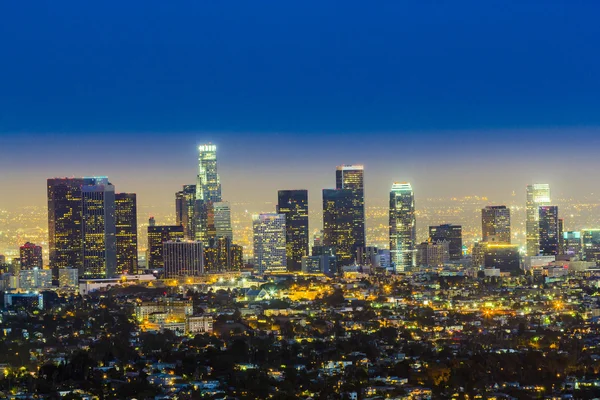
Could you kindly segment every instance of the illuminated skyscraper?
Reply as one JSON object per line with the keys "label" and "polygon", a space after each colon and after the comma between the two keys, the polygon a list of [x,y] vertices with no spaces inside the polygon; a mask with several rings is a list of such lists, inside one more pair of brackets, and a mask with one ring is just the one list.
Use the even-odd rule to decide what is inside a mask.
{"label": "illuminated skyscraper", "polygon": [[233,242],[227,237],[220,237],[211,239],[208,245],[204,249],[204,270],[208,273],[215,273],[233,271],[239,271],[243,266],[243,250],[242,246],[231,243]]}
{"label": "illuminated skyscraper", "polygon": [[219,238],[228,238],[230,242],[233,241],[233,235],[231,221],[231,210],[229,202],[213,202],[214,222],[215,237]]}
{"label": "illuminated skyscraper", "polygon": [[29,242],[20,247],[20,270],[30,270],[36,268],[43,269],[42,247]]}
{"label": "illuminated skyscraper", "polygon": [[195,229],[194,218],[196,198],[196,185],[184,185],[182,190],[176,193],[176,224],[184,227],[185,238],[191,240],[195,239]]}
{"label": "illuminated skyscraper", "polygon": [[82,192],[83,178],[55,178],[47,180],[48,208],[48,223],[50,263],[54,279],[58,279],[58,269],[72,267],[81,271],[83,263],[82,256]]}
{"label": "illuminated skyscraper", "polygon": [[358,249],[366,247],[365,232],[365,208],[364,185],[364,167],[361,165],[343,165],[336,168],[336,189],[341,190],[350,190],[352,193],[351,211],[353,220],[352,225],[352,235],[353,241],[351,250],[352,258],[356,259]]}
{"label": "illuminated skyscraper", "polygon": [[503,205],[501,206],[487,206],[482,209],[482,242],[494,242],[504,244],[511,244],[511,226],[510,209]]}
{"label": "illuminated skyscraper", "polygon": [[429,238],[430,242],[447,241],[449,242],[449,260],[459,260],[462,256],[462,227],[458,225],[443,224],[445,225],[433,226],[429,226]]}
{"label": "illuminated skyscraper", "polygon": [[527,186],[526,220],[527,255],[530,256],[538,255],[540,247],[539,242],[539,207],[550,205],[550,189],[549,184],[532,184]]}
{"label": "illuminated skyscraper", "polygon": [[115,190],[113,185],[109,182],[107,177],[84,178],[84,184],[82,188],[82,234],[83,244],[82,248],[83,260],[83,273],[79,276],[86,277],[107,278],[115,276],[117,268],[116,234],[115,213]]}
{"label": "illuminated skyscraper", "polygon": [[539,213],[538,221],[539,231],[539,240],[540,246],[539,255],[558,255],[559,241],[558,212],[558,206],[539,206]]}
{"label": "illuminated skyscraper", "polygon": [[600,265],[600,229],[581,229],[582,249],[583,259],[586,261],[591,261],[596,262],[597,265]]}
{"label": "illuminated skyscraper", "polygon": [[117,258],[117,267],[116,274],[131,273],[137,273],[138,261],[137,224],[137,209],[136,194],[132,193],[119,193],[115,195],[115,212],[116,234]]}
{"label": "illuminated skyscraper", "polygon": [[253,230],[254,260],[255,268],[261,273],[268,271],[287,271],[286,248],[286,219],[284,214],[267,214],[253,215]]}
{"label": "illuminated skyscraper", "polygon": [[199,145],[199,157],[198,161],[199,165],[198,170],[196,190],[196,199],[199,200],[214,202],[221,202],[221,188],[220,179],[217,170],[217,162],[216,145],[208,143],[210,144]]}
{"label": "illuminated skyscraper", "polygon": [[164,276],[166,278],[201,276],[204,272],[203,257],[203,245],[200,241],[170,240],[163,243]]}
{"label": "illuminated skyscraper", "polygon": [[163,243],[169,241],[174,241],[184,238],[184,231],[182,225],[168,226],[159,226],[156,225],[148,227],[148,255],[147,264],[149,269],[154,270],[161,270],[164,266],[163,247]]}
{"label": "illuminated skyscraper", "polygon": [[581,233],[578,231],[568,231],[563,233],[563,254],[569,256],[573,256],[582,257],[582,244]]}
{"label": "illuminated skyscraper", "polygon": [[389,234],[391,258],[397,272],[409,271],[416,263],[416,225],[414,195],[412,187],[410,183],[394,183],[391,187],[389,209]]}
{"label": "illuminated skyscraper", "polygon": [[278,197],[277,213],[285,215],[286,221],[286,240],[287,266],[289,271],[300,271],[302,266],[302,257],[308,255],[308,194],[307,190],[279,190]]}
{"label": "illuminated skyscraper", "polygon": [[354,251],[357,248],[354,236],[355,228],[354,224],[356,215],[353,208],[355,196],[354,192],[349,189],[323,189],[323,236],[322,241],[324,247],[331,248],[336,256],[338,268],[342,266],[350,265],[357,255]]}

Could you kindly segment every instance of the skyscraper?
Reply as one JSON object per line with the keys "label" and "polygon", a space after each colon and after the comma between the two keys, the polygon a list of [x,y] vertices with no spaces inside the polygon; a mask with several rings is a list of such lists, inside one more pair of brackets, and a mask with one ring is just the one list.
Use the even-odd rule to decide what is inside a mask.
{"label": "skyscraper", "polygon": [[308,255],[308,231],[308,194],[307,190],[279,190],[278,197],[277,213],[285,215],[286,221],[286,244],[287,264],[288,270],[295,271],[300,271],[302,266],[302,257]]}
{"label": "skyscraper", "polygon": [[217,170],[217,164],[216,145],[210,144],[199,145],[199,150],[198,171],[196,189],[196,201],[194,217],[195,223],[195,239],[201,241],[206,244],[210,238],[215,236],[214,217],[214,212],[213,203],[217,202],[221,202],[221,188],[220,179]]}
{"label": "skyscraper", "polygon": [[36,268],[43,269],[42,247],[29,242],[20,247],[20,270],[30,270]]}
{"label": "skyscraper", "polygon": [[58,279],[58,269],[72,267],[81,271],[83,263],[82,256],[82,192],[83,178],[54,178],[47,180],[48,210],[49,256],[54,279]]}
{"label": "skyscraper", "polygon": [[213,202],[214,223],[214,227],[216,238],[227,238],[231,241],[233,241],[233,234],[231,222],[231,210],[229,202]]}
{"label": "skyscraper", "polygon": [[462,227],[459,225],[444,224],[442,225],[429,227],[429,240],[432,242],[444,241],[444,240],[449,242],[449,260],[458,260],[462,258]]}
{"label": "skyscraper", "polygon": [[539,242],[540,246],[539,253],[541,255],[558,255],[559,243],[558,211],[558,206],[539,206],[539,213],[538,221],[539,231]]}
{"label": "skyscraper", "polygon": [[269,213],[267,214],[253,215],[253,232],[254,258],[255,268],[261,273],[268,271],[287,271],[286,250],[286,219],[284,214]]}
{"label": "skyscraper", "polygon": [[482,209],[482,242],[495,242],[503,244],[511,244],[511,226],[510,209],[503,205],[499,206],[487,206]]}
{"label": "skyscraper", "polygon": [[363,248],[366,246],[365,233],[365,208],[364,185],[364,167],[361,165],[344,165],[336,167],[336,189],[341,190],[350,190],[352,193],[351,211],[352,215],[352,236],[353,240],[351,252],[353,258],[355,259],[359,248]]}
{"label": "skyscraper", "polygon": [[173,241],[184,238],[184,231],[181,225],[162,226],[152,225],[148,227],[148,255],[147,264],[149,269],[154,270],[161,270],[164,266],[163,247],[163,243],[169,241]]}
{"label": "skyscraper", "polygon": [[204,273],[203,258],[203,244],[198,241],[176,240],[170,240],[163,243],[164,273],[164,278],[199,276]]}
{"label": "skyscraper", "polygon": [[117,262],[116,274],[131,273],[136,273],[138,268],[138,252],[137,229],[137,205],[135,193],[117,193],[115,196],[115,212],[116,234]]}
{"label": "skyscraper", "polygon": [[410,183],[394,183],[391,189],[389,207],[389,234],[391,258],[397,272],[409,271],[416,263],[416,225],[414,195],[412,187]]}
{"label": "skyscraper", "polygon": [[582,249],[583,260],[587,261],[596,262],[597,265],[600,265],[600,229],[581,229]]}
{"label": "skyscraper", "polygon": [[115,213],[115,190],[113,185],[109,182],[107,177],[84,178],[84,184],[82,188],[82,235],[83,273],[79,276],[86,277],[99,277],[106,278],[115,276],[117,268],[116,234]]}
{"label": "skyscraper", "polygon": [[353,210],[353,202],[355,198],[355,194],[349,189],[323,189],[323,246],[334,249],[337,260],[338,268],[343,266],[350,265],[355,257],[356,241],[353,235],[355,231],[354,227],[355,218],[355,214]]}
{"label": "skyscraper", "polygon": [[204,271],[210,273],[215,273],[233,271],[239,271],[243,266],[243,250],[242,246],[234,244],[228,237],[218,237],[210,240],[209,245],[204,247]]}
{"label": "skyscraper", "polygon": [[573,256],[582,257],[582,246],[581,233],[578,231],[567,231],[563,233],[563,254],[569,256]]}
{"label": "skyscraper", "polygon": [[527,256],[533,256],[538,254],[540,248],[539,243],[539,207],[542,206],[550,205],[550,189],[549,184],[529,184],[527,188],[526,217],[526,229],[527,251]]}
{"label": "skyscraper", "polygon": [[184,234],[186,239],[193,240],[195,237],[195,227],[194,220],[196,196],[196,185],[184,185],[182,190],[176,193],[176,224],[184,226]]}

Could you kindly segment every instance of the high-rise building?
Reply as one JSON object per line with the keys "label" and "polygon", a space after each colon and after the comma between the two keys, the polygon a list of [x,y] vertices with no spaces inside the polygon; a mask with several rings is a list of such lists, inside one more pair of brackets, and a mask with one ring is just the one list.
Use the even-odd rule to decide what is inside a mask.
{"label": "high-rise building", "polygon": [[215,273],[233,271],[239,271],[243,266],[243,250],[242,246],[234,244],[228,237],[217,237],[210,240],[208,245],[204,248],[204,270],[208,273]]}
{"label": "high-rise building", "polygon": [[337,259],[338,268],[352,264],[353,259],[357,256],[354,252],[357,247],[355,245],[354,230],[355,214],[353,210],[353,203],[355,195],[350,189],[323,189],[323,235],[322,242],[324,247],[334,248]]}
{"label": "high-rise building", "polygon": [[433,267],[442,266],[450,260],[449,249],[450,242],[446,240],[441,240],[435,242],[431,241],[420,243],[417,247],[416,257],[418,266],[428,266]]}
{"label": "high-rise building", "polygon": [[353,241],[351,251],[353,259],[356,259],[358,249],[366,247],[365,218],[364,174],[364,167],[361,165],[343,165],[336,168],[336,189],[341,190],[350,190],[352,193],[351,211],[352,217],[352,235]]}
{"label": "high-rise building", "polygon": [[117,262],[116,274],[131,273],[136,273],[138,269],[138,252],[137,229],[137,205],[135,193],[117,193],[115,196],[115,212],[116,234]]}
{"label": "high-rise building", "polygon": [[582,253],[584,261],[596,262],[597,265],[600,265],[600,229],[581,229],[582,249]]}
{"label": "high-rise building", "polygon": [[254,260],[255,268],[261,273],[268,271],[283,271],[287,269],[286,248],[286,220],[285,215],[274,213],[253,215],[253,228]]}
{"label": "high-rise building", "polygon": [[301,271],[305,273],[322,273],[326,275],[331,275],[335,273],[337,269],[336,264],[336,260],[335,256],[327,255],[321,255],[317,256],[303,256],[301,262]]}
{"label": "high-rise building", "polygon": [[43,269],[42,247],[29,242],[20,247],[20,270],[30,270],[34,268]]}
{"label": "high-rise building", "polygon": [[231,243],[233,240],[233,234],[231,220],[231,210],[229,202],[213,202],[214,222],[215,236],[218,238],[227,238]]}
{"label": "high-rise building", "polygon": [[519,249],[517,245],[494,243],[486,242],[488,243],[483,243],[483,263],[486,268],[497,268],[503,273],[509,273],[514,274],[518,272],[520,268],[520,260]]}
{"label": "high-rise building", "polygon": [[158,226],[156,225],[148,227],[148,254],[147,265],[149,270],[161,270],[164,266],[163,243],[169,241],[174,241],[184,239],[184,231],[182,225]]}
{"label": "high-rise building", "polygon": [[288,270],[293,271],[300,271],[302,264],[302,257],[308,255],[308,251],[309,241],[308,237],[309,233],[308,222],[308,194],[307,190],[279,190],[278,197],[277,213],[285,215],[286,221],[286,242],[287,264]]}
{"label": "high-rise building", "polygon": [[82,252],[82,192],[83,178],[54,178],[47,180],[49,249],[50,263],[54,279],[58,279],[58,269],[63,268],[77,268],[81,271],[83,265]]}
{"label": "high-rise building", "polygon": [[444,224],[442,225],[429,227],[429,241],[433,242],[444,241],[449,241],[449,260],[458,260],[462,258],[462,226],[458,225]]}
{"label": "high-rise building", "polygon": [[90,177],[85,179],[82,188],[82,234],[83,244],[82,248],[83,260],[83,272],[81,276],[85,277],[106,278],[115,276],[117,268],[116,232],[115,215],[115,187],[109,182],[107,177]]}
{"label": "high-rise building", "polygon": [[198,241],[174,240],[170,240],[163,243],[164,275],[165,278],[201,276],[204,272],[203,259],[203,243]]}
{"label": "high-rise building", "polygon": [[582,246],[581,233],[578,231],[568,231],[563,233],[563,245],[562,247],[564,255],[582,257]]}
{"label": "high-rise building", "polygon": [[482,242],[494,242],[502,244],[511,244],[511,226],[510,209],[503,205],[499,206],[487,206],[482,209]]}
{"label": "high-rise building", "polygon": [[184,234],[186,239],[193,240],[195,237],[195,226],[194,219],[196,199],[196,185],[184,185],[182,190],[176,193],[176,224],[184,226]]}
{"label": "high-rise building", "polygon": [[558,254],[565,254],[564,247],[564,219],[560,218],[558,220]]}
{"label": "high-rise building", "polygon": [[416,225],[414,195],[412,187],[410,183],[394,183],[391,189],[389,207],[389,234],[391,258],[397,272],[401,272],[408,271],[416,265]]}
{"label": "high-rise building", "polygon": [[539,255],[554,256],[558,255],[559,243],[558,211],[558,206],[539,206],[539,213],[538,221],[539,231],[539,242],[540,246]]}
{"label": "high-rise building", "polygon": [[217,170],[217,162],[216,145],[210,144],[199,145],[198,171],[196,189],[196,201],[194,217],[195,223],[195,239],[207,243],[210,238],[216,235],[214,224],[214,212],[213,203],[221,202],[221,188],[220,179]]}
{"label": "high-rise building", "polygon": [[539,207],[542,206],[550,205],[550,188],[549,184],[529,184],[527,188],[526,217],[526,225],[527,255],[530,256],[538,255],[540,247],[539,244]]}

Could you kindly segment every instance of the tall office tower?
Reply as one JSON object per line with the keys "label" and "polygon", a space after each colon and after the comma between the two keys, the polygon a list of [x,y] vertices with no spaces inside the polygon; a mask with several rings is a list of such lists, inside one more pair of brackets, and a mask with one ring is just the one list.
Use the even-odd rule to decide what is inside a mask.
{"label": "tall office tower", "polygon": [[353,211],[353,204],[355,195],[350,189],[323,189],[323,246],[334,249],[337,260],[338,269],[343,266],[350,265],[355,257],[356,241],[353,235],[354,231],[355,214]]}
{"label": "tall office tower", "polygon": [[182,225],[160,226],[148,226],[148,254],[147,265],[149,270],[158,270],[164,267],[163,247],[163,243],[169,241],[174,241],[184,239],[184,231]]}
{"label": "tall office tower", "polygon": [[116,234],[117,262],[116,274],[131,273],[136,273],[138,269],[138,251],[137,228],[137,205],[135,193],[119,193],[115,195],[115,212]]}
{"label": "tall office tower", "polygon": [[186,239],[193,240],[195,237],[195,228],[194,219],[196,195],[196,185],[184,185],[182,190],[176,193],[176,224],[184,226],[184,232]]}
{"label": "tall office tower", "polygon": [[418,266],[428,266],[433,267],[442,266],[450,260],[449,241],[444,240],[434,242],[430,241],[421,243],[422,244],[417,245],[416,257]]}
{"label": "tall office tower", "polygon": [[29,242],[20,247],[20,270],[29,270],[35,268],[43,269],[42,247]]}
{"label": "tall office tower", "polygon": [[229,202],[213,202],[214,222],[215,236],[218,238],[227,238],[231,241],[233,241],[233,234],[231,220],[231,210]]}
{"label": "tall office tower", "polygon": [[307,190],[279,190],[278,197],[277,213],[285,215],[286,221],[286,242],[287,266],[290,271],[300,271],[302,266],[302,257],[308,255],[309,240],[308,237],[309,233],[308,222],[308,194]]}
{"label": "tall office tower", "polygon": [[582,246],[581,233],[577,231],[568,231],[563,233],[563,254],[569,256],[573,256],[582,257]]}
{"label": "tall office tower", "polygon": [[204,272],[203,259],[203,243],[198,241],[170,240],[163,243],[164,273],[165,278],[201,276]]}
{"label": "tall office tower", "polygon": [[458,260],[462,258],[462,226],[458,225],[444,224],[442,225],[429,227],[429,241],[433,242],[444,241],[449,241],[449,260]]}
{"label": "tall office tower", "polygon": [[86,277],[107,278],[115,276],[117,267],[116,233],[115,214],[115,190],[106,177],[84,178],[84,184],[82,188],[82,206],[83,272],[80,276]]}
{"label": "tall office tower", "polygon": [[526,233],[527,247],[526,252],[528,256],[538,255],[540,247],[539,242],[539,207],[550,205],[550,189],[549,184],[529,184],[527,188],[526,219]]}
{"label": "tall office tower", "polygon": [[581,229],[582,249],[582,253],[584,261],[596,262],[597,265],[600,265],[600,229]]}
{"label": "tall office tower", "polygon": [[261,273],[268,271],[287,271],[286,248],[286,219],[284,214],[269,213],[267,214],[253,215],[253,232],[254,258],[255,268]]}
{"label": "tall office tower", "polygon": [[394,183],[391,189],[389,207],[389,234],[391,258],[397,272],[401,272],[408,271],[416,265],[416,225],[414,195],[412,187],[410,183]]}
{"label": "tall office tower", "polygon": [[564,254],[564,219],[560,218],[558,220],[558,253],[559,255]]}
{"label": "tall office tower", "polygon": [[538,221],[539,231],[539,241],[540,245],[539,254],[544,255],[554,256],[558,255],[559,243],[558,211],[558,206],[539,206],[539,213]]}
{"label": "tall office tower", "polygon": [[48,212],[48,224],[50,265],[53,271],[53,278],[58,280],[58,269],[73,267],[81,271],[83,263],[82,256],[82,192],[83,178],[54,178],[47,180]]}
{"label": "tall office tower", "polygon": [[511,244],[511,226],[510,209],[503,205],[499,206],[487,206],[482,209],[482,242],[495,242],[503,244]]}
{"label": "tall office tower", "polygon": [[236,245],[227,237],[218,237],[210,240],[208,246],[205,246],[204,253],[204,270],[209,273],[215,273],[233,271],[239,271],[243,266],[243,250],[242,246]]}
{"label": "tall office tower", "polygon": [[353,240],[351,252],[353,258],[356,259],[358,249],[366,247],[365,218],[364,176],[364,167],[361,165],[343,165],[336,168],[336,189],[341,190],[350,190],[352,193],[352,202],[351,206],[352,220],[352,236]]}
{"label": "tall office tower", "polygon": [[217,164],[216,145],[210,144],[199,145],[198,171],[196,188],[195,223],[195,239],[207,243],[210,238],[215,236],[214,219],[214,211],[212,203],[221,202],[221,188],[220,179],[217,170]]}

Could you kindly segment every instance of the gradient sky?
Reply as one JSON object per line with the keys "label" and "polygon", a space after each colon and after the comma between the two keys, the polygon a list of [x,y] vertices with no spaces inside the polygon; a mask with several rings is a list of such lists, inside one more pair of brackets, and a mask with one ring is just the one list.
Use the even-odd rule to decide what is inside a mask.
{"label": "gradient sky", "polygon": [[227,1],[116,1],[88,2],[67,1],[1,2],[0,8],[0,208],[45,203],[45,179],[54,176],[108,175],[119,191],[137,192],[140,204],[172,205],[175,190],[196,178],[196,145],[210,141],[217,143],[224,197],[231,201],[274,202],[277,188],[309,188],[312,206],[319,207],[321,188],[334,186],[334,167],[343,163],[361,163],[366,165],[367,202],[384,203],[392,181],[411,181],[418,197],[488,195],[496,202],[506,201],[514,189],[523,198],[525,184],[534,181],[550,182],[556,195],[575,196],[600,192],[600,181],[594,177],[600,165],[600,54],[598,50],[600,3],[591,1],[418,1],[345,2]]}

